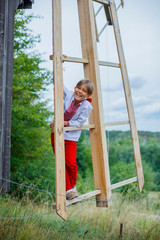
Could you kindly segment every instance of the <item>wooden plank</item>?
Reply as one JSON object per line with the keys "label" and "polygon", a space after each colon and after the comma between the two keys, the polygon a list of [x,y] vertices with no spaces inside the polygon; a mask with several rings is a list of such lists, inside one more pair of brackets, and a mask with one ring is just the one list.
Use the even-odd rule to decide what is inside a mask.
{"label": "wooden plank", "polygon": [[99,61],[99,65],[104,66],[112,67],[119,68],[120,68],[120,64],[118,63],[109,62],[105,61]]}
{"label": "wooden plank", "polygon": [[[90,121],[95,124],[95,129],[90,130],[90,137],[91,143],[92,157],[94,177],[95,189],[101,189],[101,194],[96,197],[97,200],[97,206],[102,207],[108,207],[112,202],[108,200],[111,198],[110,181],[109,168],[107,150],[106,136],[105,133],[103,111],[101,89],[99,68],[98,59],[97,46],[95,29],[94,22],[94,15],[92,3],[92,0],[78,0],[78,7],[80,28],[81,38],[82,54],[83,58],[89,59],[89,64],[84,64],[84,72],[85,78],[89,79],[93,82],[95,87],[92,100],[93,111],[91,112]],[[105,204],[102,202],[105,201]],[[102,200],[102,201],[98,201],[98,200]]]}
{"label": "wooden plank", "polygon": [[54,55],[53,61],[54,77],[55,81],[54,82],[54,120],[55,126],[54,124],[55,129],[54,133],[55,139],[55,167],[56,189],[56,210],[58,215],[65,220],[66,220],[66,192],[65,169],[65,163],[64,140],[64,120],[63,97],[63,73],[61,57],[62,55],[62,35],[61,28],[62,30],[61,23],[61,0],[52,0],[53,22],[53,57]]}
{"label": "wooden plank", "polygon": [[[75,198],[71,200],[67,200],[66,202],[66,206],[67,206],[78,203],[79,202],[83,201],[89,198],[99,195],[101,192],[101,190],[94,190],[94,191],[81,195],[76,198]],[[56,205],[54,203],[53,208],[54,209],[55,209]]]}
{"label": "wooden plank", "polygon": [[105,127],[110,126],[124,125],[129,124],[129,121],[123,121],[119,122],[112,122],[103,124],[105,125]]}
{"label": "wooden plank", "polygon": [[121,72],[123,84],[128,113],[130,125],[132,140],[134,155],[138,180],[139,191],[141,192],[144,184],[143,168],[142,167],[141,157],[139,143],[137,130],[136,125],[135,117],[134,112],[132,99],[130,86],[129,81],[126,64],[124,55],[122,43],[119,26],[116,8],[114,0],[110,2],[110,7],[112,18],[112,20],[114,31],[116,42],[119,59]]}
{"label": "wooden plank", "polygon": [[109,2],[111,1],[107,0],[92,0],[95,2],[105,5],[109,5]]}
{"label": "wooden plank", "polygon": [[117,183],[111,185],[111,190],[118,188],[131,183],[136,182],[137,182],[137,177],[133,177],[133,178],[128,179],[121,182]]}

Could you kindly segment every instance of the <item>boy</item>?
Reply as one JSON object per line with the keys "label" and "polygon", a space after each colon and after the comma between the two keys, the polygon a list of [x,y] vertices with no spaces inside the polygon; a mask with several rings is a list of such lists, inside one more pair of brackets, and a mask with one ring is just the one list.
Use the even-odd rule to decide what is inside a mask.
{"label": "boy", "polygon": [[[77,84],[73,92],[64,87],[63,92],[64,90],[64,126],[74,126],[79,127],[83,126],[88,118],[90,113],[92,110],[91,100],[89,97],[92,95],[94,87],[93,83],[89,80],[82,80],[77,83]],[[64,132],[65,146],[65,155],[66,177],[66,198],[69,200],[74,198],[78,196],[78,194],[76,188],[77,173],[76,150],[77,142],[81,134],[81,130],[74,130],[76,131],[72,131]],[[51,133],[51,139],[53,151],[55,152],[54,147],[54,133]],[[52,127],[54,126],[54,122],[49,125]]]}

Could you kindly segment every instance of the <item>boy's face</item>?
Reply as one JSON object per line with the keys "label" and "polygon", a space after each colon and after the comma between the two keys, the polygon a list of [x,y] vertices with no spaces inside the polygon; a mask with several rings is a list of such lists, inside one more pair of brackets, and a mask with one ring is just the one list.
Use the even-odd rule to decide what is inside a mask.
{"label": "boy's face", "polygon": [[78,87],[75,87],[74,92],[74,98],[76,103],[79,103],[83,101],[84,99],[89,97],[90,95],[88,93],[88,89],[86,84],[84,84]]}

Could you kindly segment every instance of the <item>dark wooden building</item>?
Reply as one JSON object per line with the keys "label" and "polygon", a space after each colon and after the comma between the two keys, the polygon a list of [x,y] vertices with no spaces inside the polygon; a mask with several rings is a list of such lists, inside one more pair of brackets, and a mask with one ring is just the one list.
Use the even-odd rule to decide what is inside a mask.
{"label": "dark wooden building", "polygon": [[10,161],[11,139],[11,119],[12,97],[12,91],[13,69],[13,54],[14,32],[14,18],[16,10],[19,9],[32,8],[32,4],[34,3],[34,0],[0,0],[0,194],[9,191],[10,187],[10,183],[2,180],[2,178],[10,180]]}

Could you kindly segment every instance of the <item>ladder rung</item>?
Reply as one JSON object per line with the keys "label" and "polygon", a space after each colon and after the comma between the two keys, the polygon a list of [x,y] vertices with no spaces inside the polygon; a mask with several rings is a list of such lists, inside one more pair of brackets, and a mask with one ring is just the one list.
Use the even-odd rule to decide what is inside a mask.
{"label": "ladder rung", "polygon": [[103,124],[106,126],[104,127],[109,126],[113,126],[122,125],[129,124],[129,121],[124,121],[120,122],[112,122]]}
{"label": "ladder rung", "polygon": [[110,6],[109,5],[109,0],[92,0],[95,2],[100,3],[106,5]]}
{"label": "ladder rung", "polygon": [[91,129],[95,128],[95,124],[88,124],[90,125],[86,125],[81,127],[69,127],[71,126],[67,127],[64,127],[64,131],[69,131],[80,130],[87,129]]}
{"label": "ladder rung", "polygon": [[125,180],[121,182],[114,184],[111,185],[111,190],[115,189],[122,186],[135,182],[137,182],[137,177],[132,177],[134,178],[131,178],[127,180]]}
{"label": "ladder rung", "polygon": [[74,204],[78,202],[82,201],[95,196],[101,194],[101,190],[94,190],[94,191],[81,195],[78,197],[72,200],[66,201],[66,206],[68,206],[72,204]]}
{"label": "ladder rung", "polygon": [[[61,58],[62,62],[68,62],[83,63],[88,63],[88,59],[83,58],[69,57],[64,57],[62,56]],[[50,60],[53,60],[53,55],[50,55]]]}
{"label": "ladder rung", "polygon": [[[67,62],[82,63],[89,63],[88,59],[83,58],[69,57],[64,57],[62,56],[61,58],[62,62]],[[99,65],[112,67],[116,67],[119,68],[120,66],[120,64],[116,63],[103,61],[99,61]],[[50,60],[53,60],[53,55],[50,55]]]}
{"label": "ladder rung", "polygon": [[[94,129],[95,128],[95,124],[88,124],[90,125],[86,125],[81,127],[77,127],[73,126],[72,128],[72,126],[66,127],[64,127],[64,131],[72,131],[77,130],[90,129]],[[52,127],[51,130],[51,132],[54,132],[54,127]]]}
{"label": "ladder rung", "polygon": [[82,63],[88,63],[89,62],[88,59],[82,58],[68,57],[63,57],[63,55],[61,59],[63,63],[64,62],[69,62]]}
{"label": "ladder rung", "polygon": [[103,66],[107,66],[112,67],[120,68],[120,64],[118,63],[109,62],[103,61],[99,61],[99,65]]}
{"label": "ladder rung", "polygon": [[[87,199],[95,196],[101,194],[101,190],[94,190],[94,191],[81,195],[76,198],[75,198],[71,200],[67,200],[66,202],[66,206],[67,206],[78,203],[79,202],[83,201]],[[57,208],[56,207],[55,203],[53,206],[53,209]]]}

